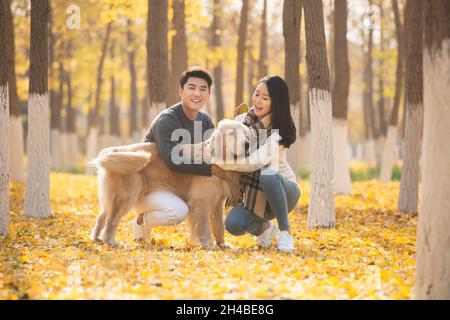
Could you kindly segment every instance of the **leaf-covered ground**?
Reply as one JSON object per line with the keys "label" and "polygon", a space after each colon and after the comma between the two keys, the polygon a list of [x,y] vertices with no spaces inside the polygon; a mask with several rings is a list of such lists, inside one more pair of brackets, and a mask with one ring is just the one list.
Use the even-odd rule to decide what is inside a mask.
{"label": "leaf-covered ground", "polygon": [[255,238],[251,236],[236,237],[226,234],[226,239],[236,250],[206,251],[188,246],[188,231],[185,223],[174,227],[155,228],[153,232],[154,246],[145,246],[132,241],[131,224],[135,212],[130,212],[120,226],[117,239],[123,246],[114,248],[89,242],[88,235],[95,222],[97,212],[96,177],[58,173],[51,173],[51,195],[53,218],[41,220],[27,218],[23,212],[24,185],[12,184],[10,233],[0,244],[0,299],[411,299],[413,294],[415,262],[416,217],[399,213],[395,211],[399,182],[383,185],[373,181],[353,183],[353,196],[336,196],[337,227],[333,229],[307,229],[306,225],[309,195],[309,182],[301,180],[302,197],[296,210],[290,214],[292,233],[295,238],[296,250],[293,254],[278,253],[275,246],[270,249],[257,249]]}

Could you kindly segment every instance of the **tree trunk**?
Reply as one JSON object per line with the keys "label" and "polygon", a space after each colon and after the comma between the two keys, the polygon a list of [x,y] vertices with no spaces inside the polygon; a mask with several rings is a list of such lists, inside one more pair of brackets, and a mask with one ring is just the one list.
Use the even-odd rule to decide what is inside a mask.
{"label": "tree trunk", "polygon": [[[109,118],[110,130],[109,134],[110,138],[108,142],[109,146],[116,146],[121,144],[120,137],[121,137],[120,130],[119,113],[119,109],[116,102],[116,81],[113,73],[110,78],[110,111]],[[111,47],[111,60],[114,61],[114,44]]]}
{"label": "tree trunk", "polygon": [[130,77],[130,118],[129,137],[133,143],[139,142],[140,138],[138,129],[137,118],[137,107],[138,101],[137,80],[136,67],[135,63],[136,55],[136,46],[132,29],[132,24],[131,20],[128,20],[127,27],[127,34],[128,56],[128,61]]}
{"label": "tree trunk", "polygon": [[[51,168],[58,171],[62,169],[62,151],[61,128],[61,114],[63,95],[63,82],[61,78],[62,74],[62,55],[58,53],[58,59],[56,59],[55,51],[57,36],[53,31],[53,17],[52,8],[49,6],[49,19],[48,30],[50,39],[49,44],[50,44],[49,53],[49,84],[50,106],[51,119],[50,124],[50,144],[51,164]],[[61,51],[63,46],[61,45]]]}
{"label": "tree trunk", "polygon": [[[71,75],[70,64],[66,70],[65,77],[66,89],[67,93],[66,108],[66,129],[68,137],[68,150],[69,160],[67,165],[67,169],[75,169],[79,151],[78,144],[78,138],[76,132],[76,110],[73,109],[72,102],[72,88]],[[67,47],[67,51],[66,56],[71,57],[72,55],[71,46],[72,48],[72,44],[69,40]]]}
{"label": "tree trunk", "polygon": [[[373,101],[374,92],[373,87],[373,26],[370,26],[369,30],[368,45],[367,59],[366,63],[367,73],[366,83],[367,87],[367,105],[368,117],[369,125],[370,137],[369,141],[367,145],[367,151],[369,155],[369,164],[373,164],[373,159],[378,165],[378,155],[376,152],[376,142],[378,138],[378,129],[376,125],[376,118]],[[373,153],[374,157],[371,157]],[[371,3],[371,1],[368,2]]]}
{"label": "tree trunk", "polygon": [[[51,167],[55,170],[63,170],[64,157],[62,147],[63,149],[62,132],[62,124],[61,113],[63,104],[64,92],[64,66],[61,60],[58,65],[58,84],[59,88],[58,92],[50,96],[51,116],[51,123],[50,125],[51,129],[50,133],[51,159]],[[54,101],[52,103],[52,97]]]}
{"label": "tree trunk", "polygon": [[10,129],[9,132],[9,158],[15,161],[9,161],[10,182],[25,182],[24,150],[24,146],[22,117],[20,109],[19,98],[17,92],[15,62],[15,40],[13,18],[11,10],[11,1],[7,0],[6,3],[6,23],[5,23],[7,35],[7,54],[9,98]]}
{"label": "tree trunk", "polygon": [[267,0],[264,0],[263,7],[263,13],[261,19],[262,19],[261,26],[260,52],[260,54],[258,64],[258,79],[262,78],[268,74],[267,55]]}
{"label": "tree trunk", "polygon": [[417,254],[415,293],[415,299],[439,299],[446,300],[450,299],[450,239],[449,235],[450,223],[450,203],[448,199],[450,187],[450,168],[449,164],[450,154],[449,136],[450,110],[449,106],[450,96],[450,41],[450,2],[446,0],[423,1],[425,9],[425,23],[424,78],[424,107],[422,184],[418,225]]}
{"label": "tree trunk", "polygon": [[332,104],[330,90],[330,75],[328,67],[324,26],[323,6],[321,0],[309,0],[303,2],[305,17],[306,40],[307,50],[307,62],[309,78],[309,85],[310,89],[309,94],[311,117],[311,151],[313,160],[311,174],[311,196],[308,214],[308,227],[334,227],[336,223],[334,201],[333,165],[332,134]]}
{"label": "tree trunk", "polygon": [[50,188],[49,169],[49,154],[50,150],[49,141],[49,120],[48,73],[48,21],[49,5],[48,0],[36,0],[31,2],[31,21],[30,44],[30,70],[29,93],[28,138],[27,185],[26,190],[24,211],[28,216],[42,218],[51,216],[50,200],[49,195]]}
{"label": "tree trunk", "polygon": [[384,18],[383,8],[383,4],[381,1],[378,5],[380,12],[380,48],[381,56],[378,60],[379,64],[378,79],[378,89],[379,95],[377,105],[379,124],[378,122],[379,130],[379,137],[377,143],[377,154],[379,154],[379,161],[381,164],[382,160],[383,150],[385,142],[387,130],[385,111],[385,107],[384,72],[384,56],[385,48],[384,27],[383,16]]}
{"label": "tree trunk", "polygon": [[401,22],[399,9],[397,0],[392,0],[392,5],[394,13],[396,29],[397,47],[398,54],[397,55],[396,80],[395,89],[395,93],[392,110],[390,116],[387,136],[383,152],[381,173],[380,174],[380,181],[384,183],[391,181],[394,162],[394,155],[398,132],[398,118],[400,101],[403,84],[403,66],[404,52],[403,29]]}
{"label": "tree trunk", "polygon": [[168,105],[168,92],[170,92],[170,85],[168,59],[168,42],[167,38],[168,22],[168,0],[155,1],[149,0],[148,5],[148,28],[147,45],[148,79],[150,110],[150,119],[149,123]]}
{"label": "tree trunk", "polygon": [[[221,56],[213,68],[215,86],[214,87],[215,93],[216,113],[217,121],[223,120],[225,116],[224,109],[224,105],[222,87],[222,76],[223,72],[222,67],[222,58]],[[223,6],[220,0],[213,0],[213,19],[211,28],[212,32],[212,48],[213,52],[221,49],[221,16],[223,13],[222,6]]]}
{"label": "tree trunk", "polygon": [[285,74],[286,82],[290,90],[291,113],[297,130],[297,137],[296,141],[288,150],[287,155],[288,161],[296,174],[300,168],[301,161],[301,141],[300,137],[301,117],[301,104],[300,69],[300,34],[302,10],[302,0],[285,0],[283,6],[283,32],[285,47]]}
{"label": "tree trunk", "polygon": [[244,101],[244,70],[245,54],[246,46],[247,28],[249,0],[242,0],[242,5],[240,17],[239,32],[238,44],[237,49],[237,58],[236,81],[236,87],[235,98],[235,107]]}
{"label": "tree trunk", "polygon": [[334,57],[335,77],[333,93],[333,132],[334,168],[335,192],[342,194],[351,194],[351,182],[349,168],[349,157],[347,113],[350,77],[350,69],[348,57],[348,48],[346,35],[347,33],[347,0],[335,0],[334,17]]}
{"label": "tree trunk", "polygon": [[[382,56],[379,60],[379,80],[378,84],[379,94],[378,106],[379,116],[379,121],[380,135],[384,139],[386,136],[387,130],[385,110],[385,103],[384,80],[384,60]],[[383,3],[381,2],[379,3],[380,15],[380,51],[384,56],[385,48],[385,42],[386,40],[384,36],[384,27],[383,20],[384,16]]]}
{"label": "tree trunk", "polygon": [[[225,118],[224,105],[222,87],[222,76],[223,72],[222,65],[222,55],[218,59],[214,64],[213,74],[214,74],[215,85],[214,90],[215,94],[216,114],[216,120],[219,121]],[[221,16],[223,13],[223,6],[220,0],[213,0],[213,19],[211,27],[212,37],[212,48],[213,52],[216,52],[215,56],[218,56],[217,51],[221,49]]]}
{"label": "tree trunk", "polygon": [[[105,36],[102,47],[102,52],[100,57],[99,64],[97,70],[97,82],[95,96],[95,104],[91,114],[91,122],[88,130],[87,143],[87,159],[89,160],[95,158],[97,155],[99,143],[99,133],[98,129],[99,123],[99,118],[101,98],[101,89],[103,82],[103,67],[106,55],[112,26],[112,22],[109,22],[106,28]],[[87,174],[94,174],[94,170],[87,166],[86,171]]]}
{"label": "tree trunk", "polygon": [[408,70],[408,76],[406,80],[407,91],[406,102],[405,136],[403,164],[398,204],[398,208],[400,212],[414,213],[418,213],[418,201],[420,165],[423,117],[423,42],[422,38],[423,30],[423,21],[422,17],[423,5],[422,1],[408,0],[410,12],[406,15],[406,19],[411,19],[410,28],[407,33],[408,43],[406,66]]}
{"label": "tree trunk", "polygon": [[[252,107],[252,98],[254,91],[254,85],[255,81],[254,80],[256,76],[255,73],[258,67],[258,63],[255,58],[254,58],[252,53],[253,51],[253,47],[251,43],[248,43],[246,48],[247,60],[247,94],[248,92],[247,99],[247,104]],[[245,99],[244,97],[244,101],[245,103]]]}
{"label": "tree trunk", "polygon": [[150,125],[150,123],[148,123],[148,119],[150,119],[149,111],[150,107],[149,96],[148,90],[146,90],[145,93],[143,100],[142,98],[141,109],[141,140],[143,140],[148,129]]}
{"label": "tree trunk", "polygon": [[6,235],[9,230],[9,176],[8,172],[9,140],[9,100],[8,77],[8,60],[7,47],[12,45],[8,42],[6,22],[6,8],[9,3],[2,1],[0,3],[0,135],[3,139],[0,139],[0,236]]}
{"label": "tree trunk", "polygon": [[179,78],[183,71],[187,69],[188,65],[188,57],[187,42],[185,22],[185,0],[173,0],[173,30],[176,32],[172,39],[171,58],[171,89],[169,95],[170,100],[169,105],[175,104],[181,100],[178,92],[179,84]]}

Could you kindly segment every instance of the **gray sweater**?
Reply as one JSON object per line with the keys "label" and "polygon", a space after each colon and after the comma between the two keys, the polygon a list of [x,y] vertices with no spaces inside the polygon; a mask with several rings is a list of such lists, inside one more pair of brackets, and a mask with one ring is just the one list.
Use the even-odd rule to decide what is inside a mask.
{"label": "gray sweater", "polygon": [[[213,129],[214,125],[211,118],[205,113],[200,110],[195,121],[190,120],[183,111],[181,102],[160,113],[157,118],[153,121],[145,136],[145,142],[155,142],[161,157],[170,170],[182,173],[207,176],[211,176],[211,165],[205,163],[199,164],[182,163],[178,165],[174,163],[171,156],[173,148],[180,143],[185,144],[194,144],[199,143],[209,138],[212,130],[205,136],[205,132],[209,129]],[[182,137],[174,141],[172,139],[172,134],[177,129],[186,129],[190,134],[190,141],[182,141]],[[198,128],[194,135],[194,127]]]}

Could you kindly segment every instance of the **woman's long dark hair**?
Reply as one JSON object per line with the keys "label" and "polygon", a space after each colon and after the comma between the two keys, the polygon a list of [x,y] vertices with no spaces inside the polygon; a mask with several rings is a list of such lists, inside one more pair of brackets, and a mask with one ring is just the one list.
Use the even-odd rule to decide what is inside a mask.
{"label": "woman's long dark hair", "polygon": [[280,144],[288,148],[296,141],[296,128],[290,112],[290,103],[288,87],[286,83],[281,77],[269,75],[259,80],[258,84],[262,82],[266,83],[271,101],[271,121],[273,129],[278,129],[281,137]]}

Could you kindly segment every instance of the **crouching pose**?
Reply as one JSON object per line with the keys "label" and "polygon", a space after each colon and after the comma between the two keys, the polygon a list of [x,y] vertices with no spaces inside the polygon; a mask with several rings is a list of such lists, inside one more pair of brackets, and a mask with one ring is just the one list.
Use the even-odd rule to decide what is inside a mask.
{"label": "crouching pose", "polygon": [[[267,248],[271,246],[272,239],[278,235],[278,250],[289,252],[294,251],[294,238],[289,234],[290,228],[288,214],[296,205],[300,197],[300,192],[297,182],[296,175],[286,160],[286,149],[295,142],[296,129],[291,116],[288,88],[284,80],[277,76],[267,76],[260,80],[252,97],[253,106],[246,114],[242,114],[235,118],[251,128],[258,137],[258,147],[241,163],[228,163],[218,164],[222,169],[239,171],[243,174],[240,180],[241,185],[242,201],[233,205],[235,205],[227,217],[225,223],[226,230],[232,234],[237,236],[249,233],[258,237],[257,242],[259,246]],[[269,221],[276,218],[278,226]]]}

